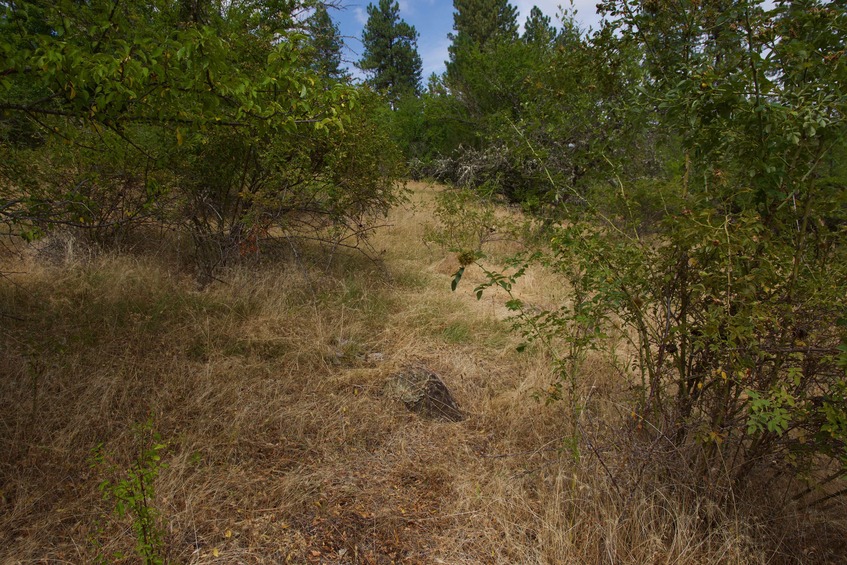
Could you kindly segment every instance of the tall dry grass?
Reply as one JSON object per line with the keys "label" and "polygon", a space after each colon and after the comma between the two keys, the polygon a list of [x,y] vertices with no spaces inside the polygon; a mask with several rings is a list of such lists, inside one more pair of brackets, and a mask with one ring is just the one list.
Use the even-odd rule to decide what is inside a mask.
{"label": "tall dry grass", "polygon": [[[751,491],[728,504],[701,490],[665,446],[645,443],[627,412],[628,388],[599,357],[587,360],[578,390],[587,407],[576,422],[561,403],[545,404],[532,398],[553,380],[547,353],[534,347],[519,355],[496,296],[477,301],[470,290],[481,275],[469,269],[470,284],[451,294],[452,257],[443,250],[421,243],[437,187],[415,184],[410,204],[394,211],[391,224],[373,240],[383,266],[356,255],[338,255],[329,269],[311,267],[308,261],[256,264],[226,271],[221,281],[201,291],[169,253],[91,254],[60,264],[12,255],[4,258],[7,277],[0,286],[0,563],[89,563],[97,560],[137,563],[131,516],[119,517],[97,487],[131,465],[141,447],[132,426],[149,418],[167,445],[154,494],[164,534],[163,556],[174,563],[827,563],[843,558],[843,525],[829,515],[803,516],[764,491]],[[409,362],[423,362],[440,374],[469,418],[459,424],[423,420],[382,395],[382,385],[393,372]],[[562,291],[553,275],[536,269],[517,290],[530,302],[558,301]],[[120,469],[115,473],[92,463],[93,450],[99,444]]]}

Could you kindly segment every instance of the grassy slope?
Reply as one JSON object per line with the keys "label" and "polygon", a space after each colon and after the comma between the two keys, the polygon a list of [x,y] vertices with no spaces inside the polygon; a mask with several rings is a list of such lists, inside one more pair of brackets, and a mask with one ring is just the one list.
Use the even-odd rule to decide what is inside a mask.
{"label": "grassy slope", "polygon": [[[247,267],[225,274],[225,283],[200,292],[165,259],[151,255],[107,257],[55,267],[32,261],[6,269],[22,272],[0,286],[0,311],[4,316],[0,349],[0,562],[92,562],[98,555],[133,554],[131,519],[116,517],[97,489],[100,481],[120,476],[90,464],[92,450],[99,442],[117,466],[127,468],[140,448],[132,427],[152,414],[156,429],[168,444],[154,499],[165,526],[164,546],[168,561],[198,563],[688,563],[788,561],[785,548],[763,544],[756,528],[740,515],[727,515],[669,485],[618,491],[591,451],[577,459],[561,444],[570,429],[561,403],[548,406],[532,401],[532,391],[546,387],[551,378],[544,352],[516,353],[496,296],[477,302],[472,295],[474,272],[456,295],[448,291],[454,261],[445,251],[422,244],[423,224],[431,219],[434,188],[415,183],[411,205],[396,210],[373,244],[384,253],[386,271],[357,256],[338,256],[329,273],[291,263]],[[425,421],[382,395],[382,383],[393,372],[410,361],[422,361],[441,375],[469,417],[458,425]],[[585,368],[586,389],[604,397],[583,427],[595,431],[620,420],[613,402],[624,390],[597,362]],[[549,302],[560,289],[551,275],[532,271],[520,290],[529,301]],[[622,474],[631,462],[609,456],[606,463]]]}

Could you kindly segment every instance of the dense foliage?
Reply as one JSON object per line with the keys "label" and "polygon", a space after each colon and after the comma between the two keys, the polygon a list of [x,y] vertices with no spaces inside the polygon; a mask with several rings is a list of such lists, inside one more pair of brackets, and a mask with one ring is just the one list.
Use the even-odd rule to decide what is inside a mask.
{"label": "dense foliage", "polygon": [[[334,49],[300,31],[304,4],[289,1],[185,2],[166,0],[138,4],[97,0],[81,4],[72,0],[5,2],[0,32],[2,59],[0,94],[2,150],[2,218],[30,238],[58,223],[93,230],[98,238],[111,238],[148,219],[192,234],[200,263],[207,273],[222,262],[256,250],[258,241],[274,235],[301,233],[306,226],[314,237],[352,244],[367,232],[367,216],[385,210],[394,200],[398,164],[378,124],[370,120],[372,102],[360,90],[334,80]],[[314,69],[314,49],[326,53],[322,68]]]}
{"label": "dense foliage", "polygon": [[508,41],[516,39],[518,30],[517,19],[517,10],[505,0],[455,0],[454,5],[454,33],[449,36],[453,43],[450,50],[451,60],[455,60],[457,54],[465,45],[475,45],[481,47],[502,40]]}
{"label": "dense foliage", "polygon": [[[553,311],[530,310],[517,298],[510,302],[527,337],[550,346],[561,376],[549,392],[553,398],[569,398],[576,418],[583,409],[577,386],[586,352],[618,339],[624,343],[611,358],[622,376],[639,383],[632,407],[635,423],[650,442],[670,443],[673,455],[712,492],[726,497],[747,480],[787,476],[806,485],[794,491],[816,504],[842,492],[847,465],[847,254],[847,172],[843,164],[846,144],[847,13],[840,2],[780,2],[769,9],[756,1],[684,3],[610,0],[602,5],[608,21],[589,39],[569,22],[548,42],[542,18],[534,14],[523,41],[504,42],[462,55],[474,60],[460,71],[461,83],[446,73],[454,106],[439,104],[481,125],[445,158],[430,160],[424,170],[464,185],[504,194],[564,222],[552,232],[552,247],[538,258],[566,277],[572,298]],[[490,283],[510,291],[523,269],[515,277],[489,271]],[[472,248],[463,254],[467,262],[480,252]]]}
{"label": "dense foliage", "polygon": [[628,87],[642,73],[635,54],[630,47],[610,48],[611,31],[590,41],[567,13],[559,29],[538,9],[531,12],[519,37],[514,10],[491,7],[491,11],[503,14],[497,27],[489,33],[487,22],[461,17],[465,7],[457,3],[456,28],[445,75],[433,81],[423,99],[422,119],[426,126],[422,143],[412,144],[415,151],[409,154],[415,172],[463,186],[484,188],[539,210],[549,203],[569,197],[571,188],[583,192],[610,172],[609,159],[621,161],[626,153],[637,157],[628,171],[635,177],[656,164],[641,157],[654,152],[654,139],[637,135],[643,126],[631,105],[624,102]]}

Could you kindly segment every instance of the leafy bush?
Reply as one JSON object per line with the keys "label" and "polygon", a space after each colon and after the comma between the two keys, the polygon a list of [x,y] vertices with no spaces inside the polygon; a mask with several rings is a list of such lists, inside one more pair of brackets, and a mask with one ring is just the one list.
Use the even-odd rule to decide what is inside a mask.
{"label": "leafy bush", "polygon": [[382,126],[372,118],[374,102],[369,93],[315,73],[296,16],[299,2],[271,12],[263,3],[239,3],[226,7],[200,3],[193,15],[168,2],[145,6],[98,1],[83,4],[65,1],[55,3],[19,2],[7,6],[7,17],[0,21],[0,49],[6,56],[0,80],[0,107],[6,116],[0,129],[10,156],[0,167],[3,188],[0,216],[14,231],[35,235],[59,224],[92,231],[103,241],[148,219],[192,235],[201,272],[207,279],[218,265],[258,250],[257,241],[268,234],[289,235],[306,226],[309,237],[327,238],[334,244],[354,245],[369,232],[368,217],[385,212],[397,197],[394,182],[401,173],[399,157]]}
{"label": "leafy bush", "polygon": [[[712,5],[691,6],[684,21],[645,2],[609,3],[605,7],[617,16],[619,51],[637,45],[647,57],[645,80],[633,90],[634,115],[653,113],[654,136],[680,137],[679,173],[631,183],[614,175],[615,196],[563,187],[580,206],[571,208],[566,224],[559,228],[543,261],[566,277],[573,298],[556,310],[530,313],[518,299],[509,302],[527,338],[544,340],[552,349],[564,384],[577,381],[581,355],[589,348],[602,349],[606,336],[619,335],[629,344],[611,357],[621,374],[638,384],[632,410],[643,433],[653,441],[669,442],[706,487],[734,487],[754,478],[792,477],[810,485],[796,494],[822,493],[813,504],[845,492],[829,484],[847,476],[847,371],[847,307],[847,235],[843,197],[847,176],[836,160],[845,148],[847,98],[835,78],[843,75],[844,10],[818,1],[781,6],[765,12],[755,3],[737,3],[728,11],[714,11]],[[511,276],[489,271],[489,280],[478,292],[494,284],[509,291],[523,269]],[[580,411],[580,399],[571,397],[573,411]],[[563,396],[561,385],[551,390],[553,397]]]}
{"label": "leafy bush", "polygon": [[442,192],[437,195],[434,215],[437,221],[437,226],[427,225],[424,237],[425,243],[436,243],[442,247],[472,258],[464,263],[473,262],[473,257],[482,253],[485,246],[494,241],[508,240],[521,241],[522,232],[526,232],[526,225],[521,225],[512,219],[496,213],[495,200],[491,197],[481,197],[478,192],[466,188]]}

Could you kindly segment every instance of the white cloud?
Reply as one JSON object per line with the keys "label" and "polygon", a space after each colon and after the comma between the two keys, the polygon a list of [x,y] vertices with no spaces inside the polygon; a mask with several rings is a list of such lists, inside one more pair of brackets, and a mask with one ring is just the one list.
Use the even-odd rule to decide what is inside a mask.
{"label": "white cloud", "polygon": [[353,9],[354,16],[357,22],[363,26],[367,24],[368,19],[368,15],[365,8],[361,6],[355,6]]}
{"label": "white cloud", "polygon": [[[410,14],[414,14],[416,12],[414,0],[397,0],[399,7],[401,18],[407,18]],[[368,19],[368,15],[366,9],[363,5],[354,5],[353,10],[354,16],[357,22],[362,25],[366,25]],[[373,0],[369,3],[376,5],[378,4],[378,0]],[[435,0],[425,0],[429,3]]]}
{"label": "white cloud", "polygon": [[518,22],[522,30],[525,22],[533,6],[538,6],[546,16],[550,17],[554,24],[559,24],[561,12],[560,6],[570,9],[576,9],[576,19],[582,29],[586,31],[590,25],[596,29],[599,27],[600,16],[596,14],[596,5],[599,0],[574,0],[572,5],[565,0],[514,0],[513,3],[518,9]]}
{"label": "white cloud", "polygon": [[422,60],[422,65],[423,69],[422,78],[425,85],[428,78],[432,73],[440,74],[444,72],[444,63],[448,57],[448,49],[451,43],[449,39],[445,37],[419,45],[419,50]]}
{"label": "white cloud", "polygon": [[[411,15],[419,15],[421,11],[419,8],[423,8],[424,13],[427,8],[435,5],[442,0],[397,0],[401,14],[401,17],[407,17]],[[378,0],[370,0],[377,4]]]}

